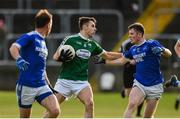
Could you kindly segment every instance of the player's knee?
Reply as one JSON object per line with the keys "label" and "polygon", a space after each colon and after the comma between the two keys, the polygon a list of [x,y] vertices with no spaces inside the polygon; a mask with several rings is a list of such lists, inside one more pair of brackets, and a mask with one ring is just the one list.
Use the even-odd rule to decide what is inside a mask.
{"label": "player's knee", "polygon": [[94,105],[94,101],[91,99],[85,103],[85,105],[88,109],[89,108],[93,109]]}
{"label": "player's knee", "polygon": [[53,115],[53,117],[57,117],[60,113],[60,109],[58,108],[54,108],[50,110],[51,115]]}
{"label": "player's knee", "polygon": [[139,104],[133,101],[130,101],[128,105],[129,108],[136,108],[138,105]]}

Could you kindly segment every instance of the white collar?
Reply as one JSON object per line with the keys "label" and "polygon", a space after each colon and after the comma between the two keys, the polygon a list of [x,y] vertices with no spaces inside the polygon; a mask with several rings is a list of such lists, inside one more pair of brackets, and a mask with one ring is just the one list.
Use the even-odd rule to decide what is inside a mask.
{"label": "white collar", "polygon": [[143,45],[146,41],[145,39],[142,43],[138,44],[134,45],[136,46],[140,46]]}
{"label": "white collar", "polygon": [[80,37],[84,39],[84,40],[91,41],[89,39],[85,37],[80,33],[78,33]]}
{"label": "white collar", "polygon": [[38,31],[35,30],[35,34],[36,32],[40,37],[45,38],[45,37],[41,35]]}

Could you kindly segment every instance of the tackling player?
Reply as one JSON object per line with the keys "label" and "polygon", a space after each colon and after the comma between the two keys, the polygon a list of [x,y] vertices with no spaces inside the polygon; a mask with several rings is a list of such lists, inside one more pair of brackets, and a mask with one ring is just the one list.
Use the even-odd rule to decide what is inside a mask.
{"label": "tackling player", "polygon": [[172,55],[170,50],[162,46],[158,41],[154,40],[146,40],[144,37],[144,28],[142,24],[138,23],[134,23],[128,27],[129,33],[129,37],[134,45],[128,51],[124,52],[122,58],[120,58],[116,60],[106,60],[105,64],[122,64],[122,65],[128,62],[130,58],[131,59],[134,59],[136,63],[136,72],[134,78],[134,83],[131,91],[129,95],[129,101],[128,105],[124,114],[124,118],[131,118],[136,108],[145,100],[146,100],[146,105],[144,113],[144,118],[151,118],[154,114],[156,110],[159,100],[163,92],[163,78],[160,69],[160,59],[161,55],[166,57],[170,57]]}
{"label": "tackling player", "polygon": [[10,52],[12,56],[16,61],[16,64],[19,70],[19,79],[17,80],[16,91],[17,99],[19,106],[20,118],[29,118],[31,114],[31,109],[32,105],[35,100],[40,104],[47,109],[48,113],[45,114],[44,117],[47,118],[51,117],[56,118],[58,115],[60,110],[57,99],[48,85],[50,85],[46,72],[46,61],[48,53],[48,52],[44,38],[49,35],[50,32],[52,27],[52,16],[47,10],[43,9],[36,14],[34,21],[35,21],[35,30],[28,33],[24,34],[19,38],[18,38],[16,42],[12,44],[10,48]]}

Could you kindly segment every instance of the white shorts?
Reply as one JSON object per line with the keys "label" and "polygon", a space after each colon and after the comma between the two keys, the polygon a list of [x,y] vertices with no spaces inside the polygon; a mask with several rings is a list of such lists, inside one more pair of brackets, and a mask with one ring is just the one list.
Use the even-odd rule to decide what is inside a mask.
{"label": "white shorts", "polygon": [[81,90],[91,85],[89,83],[88,81],[78,81],[70,80],[62,79],[58,79],[55,85],[54,89],[64,96],[64,97],[68,98],[72,96],[73,95],[77,96]]}
{"label": "white shorts", "polygon": [[145,86],[140,83],[135,79],[134,78],[134,82],[133,87],[137,86],[143,93],[144,94],[146,99],[160,99],[164,90],[163,88],[163,84],[161,84],[163,83],[152,86]]}
{"label": "white shorts", "polygon": [[30,108],[32,107],[32,103],[36,100],[40,103],[41,103],[41,101],[50,95],[53,94],[51,90],[48,85],[43,86],[35,88],[25,86],[17,84],[16,87],[16,93],[17,99],[19,106],[19,107],[26,108]]}

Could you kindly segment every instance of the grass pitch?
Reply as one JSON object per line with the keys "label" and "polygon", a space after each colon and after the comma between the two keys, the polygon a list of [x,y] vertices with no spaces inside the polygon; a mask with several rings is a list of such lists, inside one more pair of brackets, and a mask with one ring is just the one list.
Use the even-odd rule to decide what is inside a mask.
{"label": "grass pitch", "polygon": [[[94,94],[95,108],[95,118],[122,118],[125,109],[127,104],[128,98],[122,99],[119,93],[96,93]],[[180,117],[180,109],[175,111],[174,106],[175,100],[177,95],[179,94],[175,93],[164,93],[161,99],[155,115],[154,117],[159,118],[176,118]],[[0,118],[14,118],[14,117],[18,118],[19,116],[18,108],[16,100],[15,92],[4,92],[0,91]],[[58,117],[67,118],[83,118],[84,108],[82,104],[77,100],[79,99],[71,99],[61,104],[62,115]],[[32,110],[32,117],[41,118],[45,110],[44,108],[37,103],[34,103]],[[143,109],[142,112],[143,114]]]}

